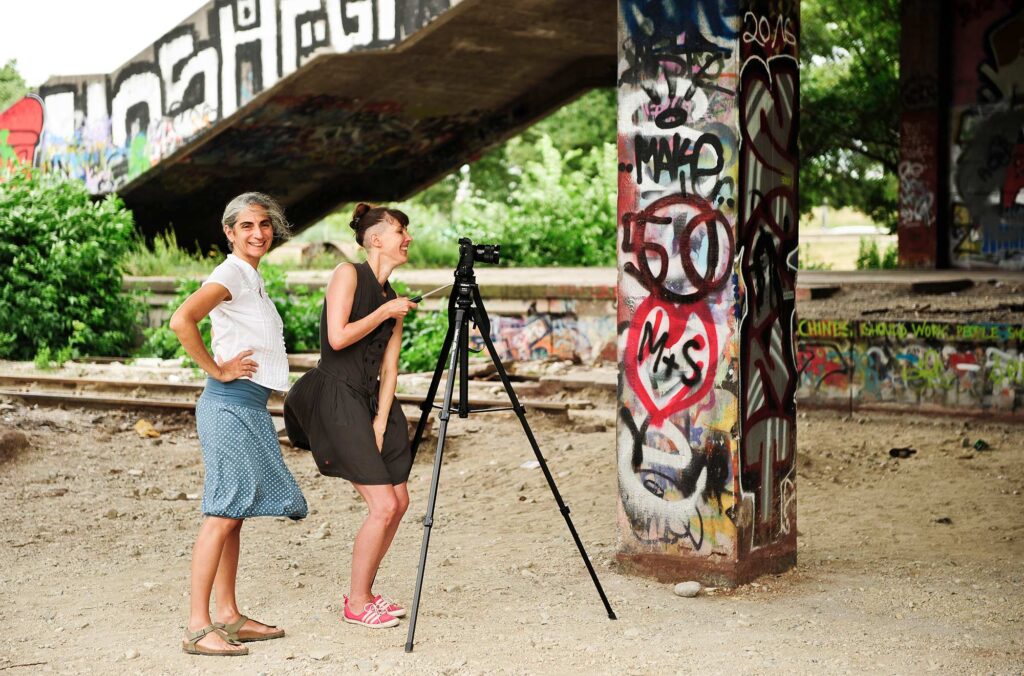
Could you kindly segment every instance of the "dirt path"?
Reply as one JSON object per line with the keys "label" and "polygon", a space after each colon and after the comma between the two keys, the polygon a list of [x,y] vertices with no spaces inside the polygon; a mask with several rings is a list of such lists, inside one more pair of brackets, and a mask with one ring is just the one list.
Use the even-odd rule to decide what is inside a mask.
{"label": "dirt path", "polygon": [[[520,466],[533,456],[514,418],[504,415],[455,422],[445,464],[414,654],[404,654],[405,628],[372,632],[338,621],[352,539],[364,509],[347,483],[318,476],[308,455],[286,449],[285,456],[313,508],[308,520],[255,519],[244,530],[239,596],[247,614],[287,627],[288,638],[252,646],[250,657],[219,660],[184,656],[178,644],[186,614],[190,548],[200,520],[201,460],[191,418],[150,418],[165,433],[158,439],[142,439],[132,430],[137,414],[29,408],[0,401],[0,426],[25,430],[32,447],[0,464],[0,489],[6,507],[0,544],[0,619],[0,670],[11,674],[60,673],[616,673],[863,673],[1021,673],[1024,661],[1024,428],[1005,425],[971,425],[904,416],[849,420],[827,411],[800,415],[799,564],[795,570],[736,590],[717,590],[690,600],[674,596],[671,587],[619,574],[613,563],[616,547],[613,413],[610,407],[582,414],[571,423],[534,414],[531,421],[620,620],[608,621],[539,471]],[[411,510],[379,577],[378,587],[410,604],[433,449],[432,443],[413,468]],[[889,460],[888,447],[908,445],[919,450],[910,460]],[[960,446],[963,437],[985,439],[994,449],[976,453]]]}

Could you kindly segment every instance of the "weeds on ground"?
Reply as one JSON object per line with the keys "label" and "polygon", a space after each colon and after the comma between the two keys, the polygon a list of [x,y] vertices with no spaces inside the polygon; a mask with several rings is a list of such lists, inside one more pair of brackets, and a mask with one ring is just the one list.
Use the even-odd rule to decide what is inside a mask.
{"label": "weeds on ground", "polygon": [[856,262],[856,269],[861,270],[888,269],[896,269],[898,265],[898,245],[889,245],[881,252],[877,241],[871,238],[860,238],[858,256]]}
{"label": "weeds on ground", "polygon": [[182,277],[208,274],[224,256],[219,250],[212,249],[204,255],[197,247],[190,251],[180,246],[173,230],[168,230],[154,237],[152,244],[148,244],[141,235],[137,236],[126,260],[125,269],[126,274],[134,276],[167,276]]}

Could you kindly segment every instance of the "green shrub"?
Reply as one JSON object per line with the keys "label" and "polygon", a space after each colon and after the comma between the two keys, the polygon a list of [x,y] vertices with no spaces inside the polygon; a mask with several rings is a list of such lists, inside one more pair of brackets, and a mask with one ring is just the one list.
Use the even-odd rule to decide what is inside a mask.
{"label": "green shrub", "polygon": [[172,275],[180,277],[205,274],[213,267],[213,263],[224,255],[214,248],[204,256],[197,248],[193,253],[180,247],[173,230],[168,230],[155,237],[149,245],[141,235],[136,238],[125,264],[125,274],[136,276],[149,276]]}
{"label": "green shrub", "polygon": [[[403,323],[402,344],[399,361],[399,367],[401,372],[414,372],[431,371],[435,368],[448,326],[447,313],[417,309],[407,315]],[[420,290],[409,289],[403,282],[392,282],[392,286],[398,296],[413,296]],[[442,306],[446,306],[446,299],[441,299]]]}
{"label": "green shrub", "polygon": [[[148,357],[157,357],[165,359],[184,357],[188,365],[197,366],[187,355],[176,336],[166,322],[160,326],[144,329],[145,340],[137,352],[137,356]],[[194,292],[200,288],[201,282],[195,279],[181,279],[177,284],[175,298],[168,303],[165,308],[169,320],[170,315]],[[211,320],[207,317],[200,322],[198,326],[205,345],[210,349],[211,341]]]}
{"label": "green shrub", "polygon": [[890,245],[881,253],[876,239],[862,237],[859,242],[858,253],[856,264],[856,269],[898,269],[898,245]]}
{"label": "green shrub", "polygon": [[277,266],[265,264],[261,268],[268,295],[274,302],[283,322],[285,343],[288,352],[319,352],[319,325],[325,289],[312,290],[305,286],[288,287],[284,270]]}
{"label": "green shrub", "polygon": [[134,242],[133,217],[115,195],[94,203],[82,182],[64,180],[20,166],[0,186],[0,357],[18,359],[72,357],[85,354],[114,356],[127,354],[134,343],[136,326],[142,307],[137,298],[122,291],[122,276],[126,257]]}
{"label": "green shrub", "polygon": [[[286,348],[289,353],[319,351],[319,327],[325,289],[312,290],[304,286],[287,287],[285,272],[277,266],[265,264],[260,269],[264,278],[268,295],[274,302],[282,318]],[[399,369],[406,372],[433,370],[448,326],[446,313],[415,310],[405,318]],[[186,363],[194,365],[187,357],[176,336],[164,322],[162,326],[146,329],[145,334],[146,339],[137,355],[165,358],[186,357]],[[175,298],[165,307],[169,316],[192,293],[201,286],[199,280],[187,279],[179,282]],[[205,344],[210,348],[210,321],[208,316],[198,325]],[[392,285],[398,295],[407,296],[417,293],[396,280]]]}
{"label": "green shrub", "polygon": [[537,143],[541,159],[527,162],[506,201],[493,201],[479,191],[456,208],[455,219],[460,225],[460,235],[470,236],[475,241],[500,243],[502,247],[502,265],[517,266],[577,265],[584,266],[609,265],[615,264],[616,212],[615,182],[617,177],[615,146],[609,143],[585,152],[570,150],[562,154],[545,134]]}

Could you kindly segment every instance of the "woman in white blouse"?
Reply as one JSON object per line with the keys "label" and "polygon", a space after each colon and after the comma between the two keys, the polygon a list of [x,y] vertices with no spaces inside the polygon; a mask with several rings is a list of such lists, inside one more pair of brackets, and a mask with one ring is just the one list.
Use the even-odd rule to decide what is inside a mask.
{"label": "woman in white blouse", "polygon": [[[176,311],[169,322],[186,351],[209,376],[196,410],[197,428],[203,452],[205,472],[202,510],[205,517],[194,547],[191,568],[191,607],[183,651],[203,655],[245,655],[249,651],[239,643],[284,637],[284,630],[242,616],[234,593],[243,520],[255,516],[287,516],[298,520],[307,516],[307,503],[283,460],[276,432],[267,408],[270,392],[288,388],[288,367],[281,320],[258,271],[259,262],[270,249],[275,235],[286,236],[289,230],[280,205],[262,193],[245,193],[229,202],[221,222],[232,253]],[[212,318],[212,356],[205,346],[197,324],[208,315]],[[209,610],[210,593],[215,589],[217,623],[212,621]]]}

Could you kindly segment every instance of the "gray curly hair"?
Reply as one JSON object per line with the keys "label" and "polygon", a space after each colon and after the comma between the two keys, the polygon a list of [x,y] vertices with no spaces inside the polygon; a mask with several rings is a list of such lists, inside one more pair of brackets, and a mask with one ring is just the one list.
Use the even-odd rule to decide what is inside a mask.
{"label": "gray curly hair", "polygon": [[[252,206],[261,206],[266,210],[272,224],[275,238],[281,240],[288,239],[291,234],[291,227],[285,218],[283,209],[277,201],[268,195],[258,192],[246,192],[232,199],[226,206],[222,219],[222,225],[227,228],[234,228],[240,213],[245,209]],[[232,248],[230,240],[227,247]]]}

